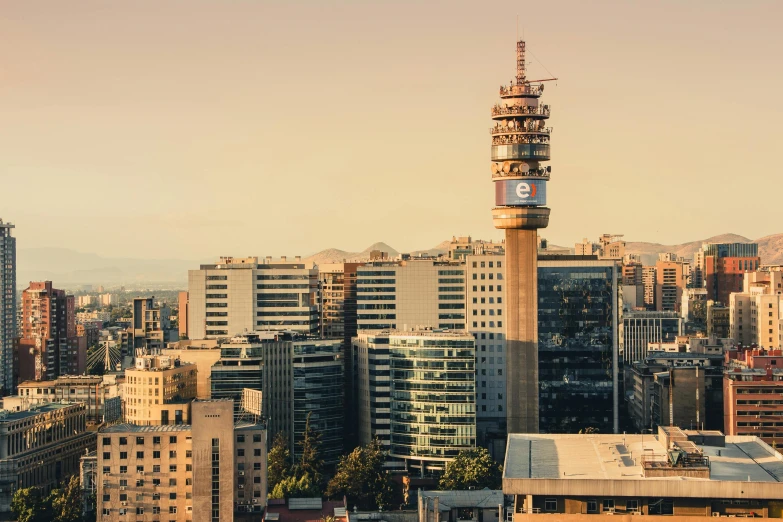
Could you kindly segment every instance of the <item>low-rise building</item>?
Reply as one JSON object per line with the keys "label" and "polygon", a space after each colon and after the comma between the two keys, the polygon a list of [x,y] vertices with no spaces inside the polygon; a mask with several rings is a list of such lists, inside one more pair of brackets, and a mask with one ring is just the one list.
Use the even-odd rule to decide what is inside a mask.
{"label": "low-rise building", "polygon": [[250,520],[260,515],[266,505],[267,489],[267,451],[265,425],[245,422],[234,423],[233,400],[197,400],[192,403],[192,424],[148,426],[125,424],[109,427],[100,433],[97,451],[97,465],[100,472],[97,490],[98,521],[155,520],[170,520],[200,522],[212,522],[220,520]]}
{"label": "low-rise building", "polygon": [[509,437],[503,476],[503,493],[513,496],[513,522],[531,522],[537,519],[577,522],[606,515],[663,515],[677,517],[748,517],[781,518],[783,510],[783,456],[758,438],[746,436],[732,437],[713,431],[687,431],[674,427],[659,427],[656,435],[613,435],[513,434]]}
{"label": "low-rise building", "polygon": [[71,475],[78,474],[80,469],[80,457],[87,451],[95,448],[96,432],[87,430],[86,419],[87,408],[84,404],[53,403],[40,405],[24,411],[12,412],[5,410],[0,411],[0,519],[10,520],[12,516],[10,505],[14,492],[21,488],[38,487],[46,494]]}
{"label": "low-rise building", "polygon": [[3,399],[3,407],[8,410],[17,411],[23,411],[38,405],[56,402],[80,402],[85,404],[87,421],[91,423],[113,422],[119,419],[119,387],[115,375],[95,376],[66,375],[50,381],[27,381],[18,385],[18,396],[7,397]]}
{"label": "low-rise building", "polygon": [[418,494],[418,522],[451,522],[464,521],[500,522],[504,503],[503,491],[498,490],[434,491],[426,491],[419,489]]}
{"label": "low-rise building", "polygon": [[196,398],[197,369],[195,364],[164,356],[143,356],[136,358],[136,367],[127,369],[125,373],[124,404],[124,418],[127,422],[139,425],[189,424],[190,402]]}

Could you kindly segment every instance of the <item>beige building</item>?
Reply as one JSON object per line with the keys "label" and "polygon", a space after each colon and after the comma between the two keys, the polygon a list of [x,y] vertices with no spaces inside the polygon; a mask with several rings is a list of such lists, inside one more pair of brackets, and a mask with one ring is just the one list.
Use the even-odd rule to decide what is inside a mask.
{"label": "beige building", "polygon": [[171,426],[141,426],[126,424],[111,427],[100,433],[97,453],[99,476],[97,487],[98,520],[123,522],[127,520],[209,522],[255,519],[265,509],[267,493],[266,470],[267,453],[265,428],[262,424],[234,423],[233,400],[193,401],[192,408],[192,424]]}
{"label": "beige building", "polygon": [[197,387],[197,369],[196,364],[165,356],[144,356],[136,358],[136,367],[125,370],[126,379],[124,393],[124,417],[127,422],[142,426],[153,425],[176,425],[189,423],[190,401],[196,397]]}
{"label": "beige building", "polygon": [[777,349],[783,347],[783,272],[777,271],[758,271],[744,273],[743,292],[730,294],[729,303],[729,326],[731,338],[739,344],[747,346],[755,344],[766,349]]}
{"label": "beige building", "polygon": [[261,261],[256,257],[241,258],[223,257],[214,265],[201,265],[200,270],[189,270],[188,297],[188,334],[191,339],[226,338],[262,330],[289,330],[307,333],[315,332],[318,326],[317,287],[317,270],[312,263],[303,263],[299,257],[290,262],[284,257],[275,262],[268,257]]}
{"label": "beige building", "polygon": [[115,374],[108,374],[103,376],[60,376],[56,380],[46,381],[27,381],[18,385],[18,395],[3,398],[3,408],[12,411],[23,411],[35,406],[55,402],[80,402],[85,404],[87,421],[95,423],[116,421],[121,414],[119,385]]}
{"label": "beige building", "polygon": [[220,359],[221,353],[220,347],[216,340],[184,340],[176,343],[170,343],[167,348],[160,350],[161,355],[194,363],[197,370],[197,382],[196,397],[200,399],[207,399],[211,398],[211,390],[210,379],[212,366]]}
{"label": "beige building", "polygon": [[0,411],[0,518],[7,519],[11,518],[10,502],[15,491],[21,488],[38,487],[47,493],[70,475],[79,473],[80,458],[86,451],[95,448],[95,431],[87,431],[85,404],[53,403],[38,406],[29,410],[16,412]]}

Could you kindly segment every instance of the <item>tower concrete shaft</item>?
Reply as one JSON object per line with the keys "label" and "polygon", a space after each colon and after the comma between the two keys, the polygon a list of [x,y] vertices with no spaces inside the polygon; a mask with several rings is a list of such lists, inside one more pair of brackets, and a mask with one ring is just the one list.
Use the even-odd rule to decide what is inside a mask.
{"label": "tower concrete shaft", "polygon": [[539,99],[543,91],[543,84],[530,84],[525,75],[525,42],[520,40],[517,44],[517,72],[515,80],[508,86],[500,86],[501,103],[495,105],[491,112],[494,125],[490,130],[492,137],[491,168],[496,194],[496,205],[493,209],[493,222],[495,227],[506,231],[506,300],[507,320],[506,337],[507,343],[506,366],[507,433],[537,433],[539,428],[537,265],[538,229],[548,226],[550,209],[546,207],[546,183],[549,179],[551,168],[540,164],[550,158],[549,141],[551,130],[545,126],[551,112],[549,106],[540,104]]}

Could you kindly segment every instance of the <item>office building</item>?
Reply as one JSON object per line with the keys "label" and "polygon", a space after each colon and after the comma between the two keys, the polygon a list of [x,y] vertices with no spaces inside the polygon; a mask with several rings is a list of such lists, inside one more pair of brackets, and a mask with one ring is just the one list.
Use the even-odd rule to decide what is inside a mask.
{"label": "office building", "polygon": [[446,463],[463,450],[476,447],[475,339],[469,333],[462,331],[449,332],[426,330],[405,331],[393,330],[359,331],[352,344],[358,376],[359,424],[360,444],[367,444],[377,437],[389,452],[389,468],[406,471],[415,477],[435,477],[444,471]]}
{"label": "office building", "polygon": [[504,321],[504,309],[505,258],[502,254],[470,254],[465,257],[465,264],[467,280],[466,286],[467,328],[476,340],[476,372],[477,392],[476,400],[479,437],[483,438],[487,431],[505,432],[506,420],[506,394],[505,369],[506,345]]}
{"label": "office building", "polygon": [[465,329],[465,267],[463,262],[427,258],[396,261],[372,261],[357,269],[357,331],[376,329],[410,329],[418,327]]}
{"label": "office building", "polygon": [[731,293],[729,297],[730,336],[740,345],[755,345],[763,348],[772,349],[781,348],[783,339],[783,272],[777,271],[756,271],[743,273],[743,287],[741,292]]}
{"label": "office building", "polygon": [[619,430],[618,406],[619,336],[620,311],[618,298],[620,273],[619,264],[613,260],[599,260],[582,257],[553,256],[540,258],[538,266],[538,345],[540,396],[540,429],[542,433],[573,433],[588,427],[598,429],[602,434]]}
{"label": "office building", "polygon": [[707,323],[706,328],[708,337],[725,338],[730,337],[730,307],[708,300],[706,304],[707,316]]}
{"label": "office building", "polygon": [[10,411],[24,411],[39,405],[62,402],[83,403],[86,408],[85,414],[88,424],[109,423],[119,420],[121,412],[120,385],[117,381],[116,373],[100,376],[91,376],[87,375],[77,376],[68,375],[59,377],[55,380],[49,381],[26,381],[18,385],[18,395],[3,398],[3,408]]}
{"label": "office building", "polygon": [[656,266],[642,266],[643,290],[643,300],[645,307],[649,310],[656,310],[656,281],[657,279]]}
{"label": "office building", "polygon": [[758,243],[731,243],[727,244],[705,243],[695,257],[697,265],[697,271],[701,272],[705,287],[708,292],[708,299],[725,304],[729,302],[729,297],[732,292],[742,292],[743,286],[743,273],[759,270],[760,264],[760,258],[758,254]]}
{"label": "office building", "polygon": [[0,392],[3,396],[15,393],[14,364],[14,349],[17,335],[16,330],[17,299],[16,284],[16,239],[10,234],[15,225],[0,220],[0,366],[2,370],[0,374]]}
{"label": "office building", "polygon": [[269,256],[260,263],[257,257],[240,258],[222,257],[214,265],[201,265],[200,270],[189,270],[188,297],[188,336],[194,339],[226,338],[262,330],[289,330],[304,333],[315,333],[318,328],[317,282],[317,269],[310,263],[304,263],[298,257],[291,263],[284,257],[274,263]]}
{"label": "office building", "polygon": [[496,104],[491,111],[494,124],[492,128],[491,167],[496,196],[493,211],[493,223],[496,228],[505,230],[506,294],[508,316],[506,320],[507,422],[507,433],[536,433],[539,427],[538,382],[537,258],[538,229],[548,226],[550,209],[546,207],[546,186],[552,168],[541,165],[550,158],[550,129],[545,126],[550,114],[550,106],[539,103],[544,85],[530,82],[526,77],[525,42],[520,40],[517,44],[517,64],[516,77],[510,86],[500,86],[501,104]]}
{"label": "office building", "polygon": [[726,366],[723,381],[724,409],[724,429],[727,434],[755,436],[776,447],[783,446],[783,350],[740,349],[728,351],[725,356]]}
{"label": "office building", "polygon": [[707,290],[703,288],[686,288],[682,295],[681,314],[686,326],[690,329],[704,332],[706,328],[706,320]]}
{"label": "office building", "polygon": [[22,329],[18,347],[19,373],[19,382],[30,380],[52,380],[61,375],[78,375],[84,372],[86,364],[86,346],[81,347],[76,332],[74,297],[54,288],[51,281],[31,282],[29,287],[22,293]]}
{"label": "office building", "polygon": [[193,401],[191,423],[173,426],[142,426],[123,424],[110,427],[100,432],[97,453],[97,466],[101,473],[98,480],[97,495],[98,521],[153,520],[175,520],[198,522],[217,522],[221,520],[254,520],[253,515],[260,516],[266,505],[267,490],[266,476],[267,452],[265,427],[260,424],[245,422],[235,424],[232,401],[223,400]]}
{"label": "office building", "polygon": [[756,437],[724,436],[721,432],[683,430],[676,427],[658,427],[657,436],[648,434],[550,435],[510,434],[503,475],[503,494],[513,496],[513,522],[530,522],[538,518],[572,522],[583,521],[591,515],[604,519],[606,515],[665,515],[690,519],[698,517],[748,517],[781,518],[783,491],[783,456]]}
{"label": "office building", "polygon": [[51,403],[16,412],[0,411],[0,519],[12,520],[10,504],[15,491],[22,488],[39,487],[46,495],[70,475],[79,473],[80,457],[87,451],[95,448],[95,432],[86,431],[86,405],[78,403]]}
{"label": "office building", "polygon": [[649,343],[667,343],[674,342],[677,336],[682,335],[683,331],[683,322],[681,317],[675,312],[635,311],[623,312],[622,318],[623,328],[622,343],[620,349],[621,361],[627,364],[642,360],[646,357]]}
{"label": "office building", "polygon": [[234,411],[236,419],[241,416],[240,401],[244,389],[262,390],[263,381],[263,371],[264,367],[263,348],[259,335],[253,334],[233,337],[229,342],[221,344],[218,350],[219,358],[211,365],[209,382],[211,390],[210,397],[214,399],[230,399],[234,401]]}
{"label": "office building", "polygon": [[124,418],[126,422],[141,426],[178,425],[189,423],[191,401],[196,398],[197,380],[197,371],[195,363],[185,362],[164,356],[148,356],[137,357],[135,367],[126,369],[125,374],[124,403]]}

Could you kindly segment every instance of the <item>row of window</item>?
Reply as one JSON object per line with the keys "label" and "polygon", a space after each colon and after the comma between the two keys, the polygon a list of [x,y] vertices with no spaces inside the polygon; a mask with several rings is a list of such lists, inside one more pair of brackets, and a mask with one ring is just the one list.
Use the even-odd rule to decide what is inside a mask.
{"label": "row of window", "polygon": [[[136,444],[141,445],[145,444],[146,438],[143,436],[136,436]],[[111,445],[112,441],[111,437],[104,437],[102,442],[103,446],[107,446]],[[119,445],[128,445],[128,437],[119,437],[118,440]],[[161,436],[152,436],[152,444],[161,444]],[[169,443],[173,444],[178,442],[178,436],[169,436]],[[157,377],[156,379],[156,385],[157,383]]]}

